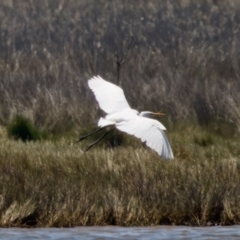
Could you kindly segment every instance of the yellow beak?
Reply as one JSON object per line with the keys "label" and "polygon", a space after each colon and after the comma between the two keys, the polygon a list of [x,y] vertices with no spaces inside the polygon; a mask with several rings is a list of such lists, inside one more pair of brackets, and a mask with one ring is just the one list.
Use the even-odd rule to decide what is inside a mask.
{"label": "yellow beak", "polygon": [[153,112],[150,114],[155,115],[161,116],[166,115],[166,114],[158,112],[154,113],[156,112]]}

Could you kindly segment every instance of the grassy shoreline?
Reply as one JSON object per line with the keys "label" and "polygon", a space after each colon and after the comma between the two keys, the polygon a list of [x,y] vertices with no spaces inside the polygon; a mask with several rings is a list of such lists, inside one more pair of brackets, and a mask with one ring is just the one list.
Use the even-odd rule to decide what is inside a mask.
{"label": "grassy shoreline", "polygon": [[[240,6],[239,0],[214,1],[210,0],[195,1],[183,0],[177,1],[139,0],[117,2],[105,0],[94,1],[88,0],[51,0],[33,1],[5,0],[0,2],[0,122],[0,207],[0,226],[53,226],[62,227],[82,225],[103,225],[110,224],[126,226],[137,225],[178,224],[192,225],[235,224],[240,223],[240,149],[239,145],[240,107]],[[134,40],[127,59],[121,69],[119,85],[123,88],[130,106],[141,111],[145,110],[160,111],[167,114],[165,118],[159,119],[168,129],[167,133],[175,156],[174,161],[163,161],[153,152],[135,139],[118,134],[121,143],[119,147],[112,149],[111,136],[85,155],[82,150],[89,142],[84,142],[79,145],[73,144],[79,135],[96,126],[96,120],[101,114],[93,95],[87,85],[87,80],[94,75],[99,75],[116,84],[116,53],[121,61],[126,52],[132,35]],[[44,140],[24,143],[7,137],[5,128],[19,115],[26,118],[40,131],[32,132],[36,139],[42,139],[45,134]]]}
{"label": "grassy shoreline", "polygon": [[[73,141],[63,137],[56,141],[47,140],[34,142],[27,142],[15,141],[4,137],[0,139],[0,227],[16,226],[25,227],[63,227],[95,225],[145,226],[163,224],[192,225],[240,224],[240,207],[239,202],[240,190],[239,186],[240,176],[240,162],[239,153],[234,152],[238,139],[225,140],[214,135],[210,145],[203,145],[195,139],[204,139],[203,129],[188,134],[184,137],[179,138],[179,132],[168,133],[176,158],[171,161],[164,161],[156,154],[136,141],[135,147],[120,146],[116,148],[109,148],[106,144],[95,148],[86,153],[82,152],[84,145],[73,144]],[[186,144],[189,140],[192,144]]]}

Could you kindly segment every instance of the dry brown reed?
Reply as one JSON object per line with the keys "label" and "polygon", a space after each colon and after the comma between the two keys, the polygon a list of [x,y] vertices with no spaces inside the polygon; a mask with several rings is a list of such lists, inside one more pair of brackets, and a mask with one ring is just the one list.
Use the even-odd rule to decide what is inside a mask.
{"label": "dry brown reed", "polygon": [[215,1],[207,0],[196,2],[184,0],[180,1],[126,1],[116,4],[111,1],[81,1],[63,0],[51,1],[47,0],[39,2],[27,0],[23,2],[11,0],[0,2],[0,24],[1,32],[0,57],[0,120],[4,125],[17,114],[22,114],[31,119],[37,126],[50,131],[62,131],[79,126],[83,126],[95,123],[96,110],[88,107],[94,99],[85,82],[96,73],[113,82],[117,81],[115,52],[120,56],[124,55],[132,35],[134,40],[127,62],[122,66],[120,83],[124,89],[128,99],[132,106],[140,110],[161,110],[168,113],[168,122],[183,119],[189,119],[197,121],[202,124],[207,124],[214,121],[231,124],[238,129],[240,116],[238,105],[239,101],[239,60],[240,38],[239,33],[240,14],[239,1]]}

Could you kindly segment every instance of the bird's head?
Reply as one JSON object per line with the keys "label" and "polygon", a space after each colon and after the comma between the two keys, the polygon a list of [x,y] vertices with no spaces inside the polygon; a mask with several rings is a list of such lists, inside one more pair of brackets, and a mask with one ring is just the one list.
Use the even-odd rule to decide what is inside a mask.
{"label": "bird's head", "polygon": [[142,111],[144,112],[140,112],[139,116],[145,117],[158,116],[162,116],[166,114],[158,112]]}

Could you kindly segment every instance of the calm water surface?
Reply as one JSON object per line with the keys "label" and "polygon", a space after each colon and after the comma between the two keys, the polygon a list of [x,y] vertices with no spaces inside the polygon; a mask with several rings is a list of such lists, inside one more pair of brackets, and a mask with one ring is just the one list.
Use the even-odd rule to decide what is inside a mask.
{"label": "calm water surface", "polygon": [[65,228],[38,228],[32,229],[10,228],[0,228],[0,240],[35,239],[57,239],[61,240],[74,239],[96,239],[100,240],[107,239],[127,239],[131,240],[136,239],[152,239],[208,239],[206,240],[215,239],[240,239],[240,226],[230,226],[224,227],[220,226],[214,227],[192,227],[170,226],[141,227],[118,227],[109,226],[105,227],[87,227]]}

